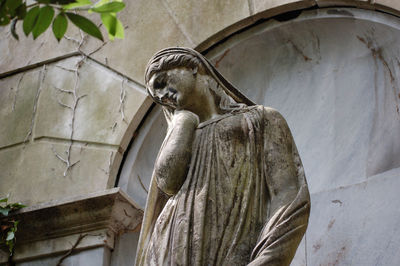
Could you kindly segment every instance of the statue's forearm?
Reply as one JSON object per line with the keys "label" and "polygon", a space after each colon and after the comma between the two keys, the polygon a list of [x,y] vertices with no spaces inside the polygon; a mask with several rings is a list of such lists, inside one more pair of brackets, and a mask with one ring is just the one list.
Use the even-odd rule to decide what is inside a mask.
{"label": "statue's forearm", "polygon": [[192,144],[194,137],[195,130],[198,124],[198,118],[193,113],[181,111],[174,116],[172,129],[167,136],[164,144],[155,164],[155,174],[157,183],[160,189],[166,193],[171,195],[177,193],[185,180],[190,162],[191,156]]}

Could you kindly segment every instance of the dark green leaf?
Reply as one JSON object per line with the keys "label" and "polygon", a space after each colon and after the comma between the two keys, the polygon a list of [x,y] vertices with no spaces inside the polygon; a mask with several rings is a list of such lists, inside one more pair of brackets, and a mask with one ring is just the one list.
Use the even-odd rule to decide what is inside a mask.
{"label": "dark green leaf", "polygon": [[52,7],[48,6],[45,6],[40,9],[38,17],[36,22],[35,25],[32,30],[33,38],[35,39],[41,34],[49,27],[54,16],[54,10]]}
{"label": "dark green leaf", "polygon": [[103,42],[103,38],[101,33],[97,26],[91,21],[88,19],[82,16],[68,12],[66,14],[71,21],[72,22],[78,27],[82,30],[90,35],[99,39]]}
{"label": "dark green leaf", "polygon": [[54,19],[52,28],[54,35],[59,42],[63,37],[67,29],[68,23],[67,19],[63,13],[61,13]]}
{"label": "dark green leaf", "polygon": [[7,0],[6,3],[7,8],[10,10],[14,10],[19,6],[22,4],[22,0]]}
{"label": "dark green leaf", "polygon": [[14,239],[15,237],[15,235],[13,231],[9,231],[7,234],[6,241],[9,241]]}
{"label": "dark green leaf", "polygon": [[36,7],[31,8],[27,13],[24,20],[23,25],[23,30],[26,36],[30,35],[29,34],[32,30],[37,20],[40,9],[37,5]]}
{"label": "dark green leaf", "polygon": [[6,198],[0,198],[0,202],[7,202],[8,201],[8,197],[4,197]]}
{"label": "dark green leaf", "polygon": [[16,14],[19,19],[24,19],[26,15],[27,11],[26,9],[26,5],[24,2],[23,4],[19,6],[16,10]]}
{"label": "dark green leaf", "polygon": [[6,11],[5,6],[5,5],[1,7],[0,8],[0,26],[2,26],[6,25],[10,23],[10,19]]}
{"label": "dark green leaf", "polygon": [[1,207],[0,210],[0,214],[2,214],[4,216],[8,216],[10,209],[11,208],[5,208]]}
{"label": "dark green leaf", "polygon": [[99,13],[111,13],[109,12],[115,13],[121,11],[123,8],[124,10],[125,4],[122,2],[110,2],[97,7],[92,8],[89,10]]}
{"label": "dark green leaf", "polygon": [[10,28],[12,36],[17,40],[19,40],[19,37],[17,33],[16,34],[16,29],[17,19],[13,19],[12,23],[11,21],[11,26]]}
{"label": "dark green leaf", "polygon": [[5,5],[6,5],[7,10],[8,8],[8,12],[12,18],[13,17],[14,17],[16,13],[16,9],[22,4],[22,0],[7,0]]}

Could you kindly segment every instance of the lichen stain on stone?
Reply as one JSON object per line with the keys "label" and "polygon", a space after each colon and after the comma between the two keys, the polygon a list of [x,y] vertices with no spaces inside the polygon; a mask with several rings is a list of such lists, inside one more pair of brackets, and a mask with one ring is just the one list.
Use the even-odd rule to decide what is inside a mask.
{"label": "lichen stain on stone", "polygon": [[[400,116],[399,109],[399,103],[397,103],[397,97],[400,98],[400,93],[398,93],[399,89],[396,83],[396,79],[393,73],[394,72],[391,68],[388,62],[384,57],[383,55],[382,48],[377,45],[373,40],[374,40],[374,35],[373,37],[374,32],[372,30],[371,35],[373,36],[365,36],[365,38],[357,35],[358,40],[366,45],[366,47],[370,50],[373,57],[375,61],[379,60],[382,64],[388,73],[389,74],[391,86],[393,90],[394,96],[396,103],[396,111]],[[400,61],[396,58],[397,64],[400,68]]]}
{"label": "lichen stain on stone", "polygon": [[293,48],[297,53],[301,55],[306,62],[308,61],[312,61],[312,58],[311,58],[304,54],[304,52],[291,40],[287,40],[287,43],[291,44]]}
{"label": "lichen stain on stone", "polygon": [[322,246],[321,239],[320,239],[316,242],[317,243],[312,246],[313,248],[313,252],[316,253]]}
{"label": "lichen stain on stone", "polygon": [[331,220],[328,225],[328,230],[330,230],[333,226],[335,222],[335,219],[331,219]]}
{"label": "lichen stain on stone", "polygon": [[346,246],[342,246],[340,250],[336,253],[335,260],[333,262],[329,262],[325,265],[330,266],[334,266],[339,265],[340,261],[345,257],[346,253]]}
{"label": "lichen stain on stone", "polygon": [[215,63],[215,67],[218,68],[219,66],[219,64],[225,57],[230,51],[230,49],[228,49],[220,56],[221,57],[217,59]]}
{"label": "lichen stain on stone", "polygon": [[333,203],[340,204],[341,207],[343,203],[339,200],[337,199],[335,200],[330,201]]}

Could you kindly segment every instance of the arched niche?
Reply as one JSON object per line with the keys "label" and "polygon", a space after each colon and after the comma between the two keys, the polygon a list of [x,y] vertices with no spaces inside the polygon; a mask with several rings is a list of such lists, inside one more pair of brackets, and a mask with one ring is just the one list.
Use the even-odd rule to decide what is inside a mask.
{"label": "arched niche", "polygon": [[[279,110],[288,121],[303,161],[311,192],[312,206],[309,228],[305,238],[301,244],[292,265],[393,265],[400,260],[399,254],[395,252],[400,242],[397,231],[399,219],[397,189],[400,184],[400,81],[398,77],[400,72],[400,21],[397,17],[373,11],[348,8],[328,8],[306,11],[296,18],[288,21],[271,20],[255,26],[230,37],[208,51],[207,55],[221,72],[247,96],[256,103],[273,107]],[[154,161],[165,133],[166,125],[159,108],[154,108],[147,117],[128,151],[120,174],[119,185],[143,208]],[[137,235],[119,242],[116,249],[118,256],[134,256],[133,248],[127,248],[123,241],[133,243]]]}

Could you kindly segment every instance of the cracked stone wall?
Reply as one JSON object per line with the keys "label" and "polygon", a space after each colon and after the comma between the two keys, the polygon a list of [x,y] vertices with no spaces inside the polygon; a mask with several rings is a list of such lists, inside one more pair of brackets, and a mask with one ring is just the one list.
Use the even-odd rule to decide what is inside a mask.
{"label": "cracked stone wall", "polygon": [[0,194],[11,193],[11,198],[31,205],[64,197],[80,195],[113,187],[119,165],[113,165],[121,160],[124,147],[121,143],[134,117],[143,117],[150,103],[146,96],[142,86],[123,76],[119,75],[85,56],[74,56],[42,65],[1,79],[1,99],[0,113],[4,119],[0,130],[0,168],[2,172]]}

